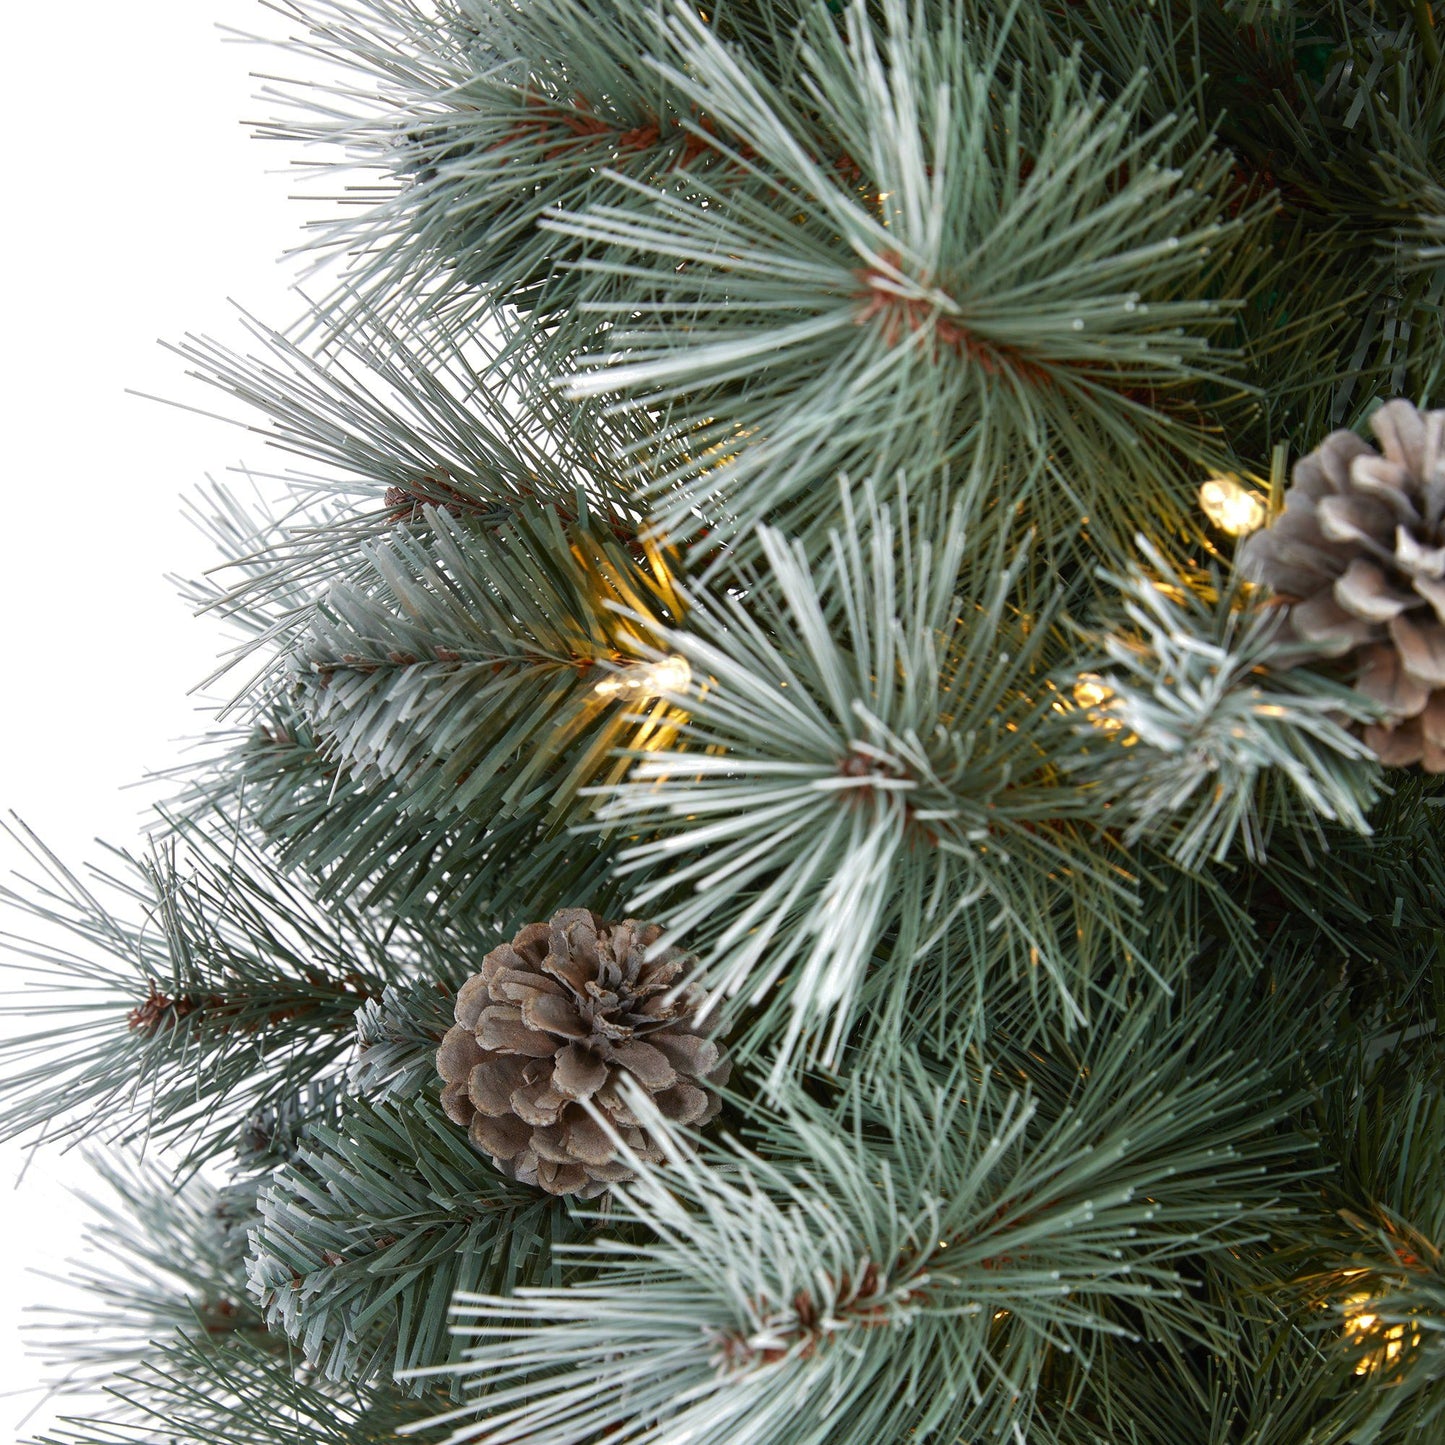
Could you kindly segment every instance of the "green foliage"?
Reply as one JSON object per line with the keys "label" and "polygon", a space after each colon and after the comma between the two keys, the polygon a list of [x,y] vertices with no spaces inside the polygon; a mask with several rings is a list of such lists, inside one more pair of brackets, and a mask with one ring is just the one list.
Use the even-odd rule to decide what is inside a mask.
{"label": "green foliage", "polygon": [[624,747],[665,746],[676,726],[677,712],[663,699],[653,703],[646,718],[629,720],[619,698],[598,693],[609,672],[650,654],[663,627],[678,624],[684,611],[666,557],[642,544],[631,550],[592,521],[579,494],[577,523],[566,526],[552,511],[516,516],[494,530],[476,534],[437,511],[425,541],[402,531],[364,550],[368,574],[349,586],[332,588],[318,608],[296,658],[300,699],[325,755],[359,781],[399,785],[398,810],[430,819],[460,812],[498,821],[539,818],[546,836],[580,815],[579,792],[588,785],[607,786],[627,770],[616,754]]}
{"label": "green foliage", "polygon": [[160,1445],[177,1445],[181,1439],[188,1445],[392,1445],[402,1427],[414,1431],[424,1424],[426,1405],[383,1383],[361,1391],[317,1383],[295,1372],[290,1361],[233,1338],[220,1341],[199,1335],[156,1350],[146,1364],[119,1377],[112,1389],[118,1406],[111,1418],[65,1421],[55,1431],[36,1438],[31,1445]]}
{"label": "green foliage", "polygon": [[1445,932],[1438,903],[1445,894],[1445,831],[1440,826],[1445,780],[1391,773],[1389,792],[1370,813],[1371,834],[1365,838],[1341,828],[1325,826],[1321,840],[1285,834],[1274,838],[1267,866],[1248,868],[1233,860],[1227,871],[1232,892],[1270,948],[1312,960],[1320,976],[1340,987],[1350,1029],[1360,1038],[1387,1037],[1405,1028],[1437,1028],[1445,1017]]}
{"label": "green foliage", "polygon": [[1323,1135],[1339,1141],[1338,1167],[1329,1202],[1336,1208],[1329,1243],[1282,1250],[1284,1263],[1298,1261],[1296,1283],[1321,1320],[1316,1326],[1336,1335],[1335,1354],[1344,1354],[1357,1378],[1380,1380],[1388,1387],[1369,1392],[1369,1415],[1352,1439],[1368,1442],[1437,1433],[1445,1419],[1445,1263],[1440,1242],[1445,1236],[1445,1099],[1437,1085],[1445,1059],[1438,1034],[1412,1030],[1387,1042],[1372,1067],[1362,1061],[1319,1101]]}
{"label": "green foliage", "polygon": [[498,917],[520,924],[586,896],[605,908],[620,892],[608,875],[610,852],[540,824],[532,815],[503,820],[452,813],[437,817],[403,810],[401,789],[357,780],[343,763],[330,761],[294,695],[268,705],[253,727],[213,739],[215,750],[179,773],[184,785],[176,806],[181,810],[202,809],[235,816],[266,839],[282,866],[308,872],[321,902],[339,899],[413,916]]}
{"label": "green foliage", "polygon": [[310,1128],[293,1161],[277,1171],[262,1193],[249,1266],[251,1283],[271,1325],[293,1338],[324,1379],[358,1386],[460,1356],[460,1342],[448,1336],[452,1295],[464,1291],[512,1292],[518,1285],[556,1284],[561,1278],[554,1250],[580,1234],[564,1204],[506,1179],[469,1144],[466,1133],[442,1116],[433,1096],[377,1107],[357,1100],[333,1124]]}
{"label": "green foliage", "polygon": [[[340,71],[335,88],[299,84],[287,92],[288,114],[260,131],[272,139],[344,145],[345,158],[319,161],[319,173],[366,170],[365,191],[378,202],[357,216],[355,205],[322,229],[315,247],[346,246],[355,258],[347,285],[408,315],[447,315],[460,324],[471,323],[487,300],[501,301],[533,316],[540,327],[577,326],[596,283],[573,265],[588,249],[540,231],[538,221],[550,211],[573,210],[625,196],[623,177],[684,193],[720,159],[696,134],[712,122],[649,61],[661,41],[658,4],[579,7],[564,0],[538,0],[521,8],[457,0],[424,9],[406,0],[285,0],[284,9],[308,31],[289,46]],[[810,5],[794,0],[730,0],[712,11],[709,23],[767,72],[788,63],[792,31]]]}
{"label": "green foliage", "polygon": [[[440,967],[422,937],[388,939],[383,925],[340,906],[323,915],[295,883],[279,873],[243,839],[187,827],[144,859],[121,855],[133,877],[97,874],[97,883],[117,899],[114,909],[33,839],[29,855],[45,872],[28,893],[0,889],[0,897],[29,915],[35,941],[15,940],[30,960],[31,984],[11,1010],[34,1022],[4,1044],[11,1065],[0,1085],[0,1116],[7,1137],[44,1127],[50,1135],[82,1133],[110,1140],[185,1138],[191,1159],[200,1161],[231,1142],[235,1112],[264,1106],[333,1069],[351,1048],[355,1011],[406,966]],[[67,934],[77,942],[76,952],[47,940]]]}
{"label": "green foliage", "polygon": [[[775,1113],[755,1113],[756,1153],[730,1142],[692,1147],[670,1137],[667,1165],[616,1191],[618,1209],[652,1234],[644,1244],[605,1240],[569,1251],[578,1272],[565,1286],[461,1299],[475,1342],[460,1373],[482,1392],[481,1417],[451,1438],[552,1445],[604,1435],[621,1441],[787,1439],[843,1445],[896,1438],[988,1439],[1026,1428],[1051,1349],[1088,1361],[1109,1337],[1185,1340],[1202,1327],[1213,1351],[1233,1349],[1189,1304],[1174,1265],[1183,1257],[1241,1247],[1276,1210],[1279,1182],[1258,1167],[1291,1147],[1269,1128],[1279,1106],[1260,1108],[1260,1077],[1219,1053],[1218,995],[1177,1038],[1159,1028],[1156,1010],[1134,1009],[1076,1071],[1067,1107],[1052,1109],[1001,1071],[956,1069],[934,1078],[906,1061],[871,1085],[847,1084],[831,1106],[798,1095]],[[1259,1038],[1238,1007],[1227,1024]]]}
{"label": "green foliage", "polygon": [[1221,1328],[1235,1344],[1230,1356],[1124,1346],[1112,1349],[1058,1414],[1057,1434],[1041,1437],[1059,1445],[1343,1445],[1352,1440],[1368,1413],[1368,1397],[1351,1377],[1350,1361],[1326,1356],[1312,1337],[1265,1305],[1224,1295],[1209,1301]]}
{"label": "green foliage", "polygon": [[[635,541],[637,509],[626,501],[616,452],[636,442],[636,429],[543,394],[519,394],[493,342],[438,326],[424,335],[406,332],[366,309],[318,355],[307,352],[296,340],[244,318],[258,349],[244,355],[210,339],[191,337],[175,348],[193,376],[246,408],[247,427],[309,467],[268,479],[284,483],[290,499],[280,508],[261,494],[247,507],[232,487],[214,486],[195,512],[223,556],[223,566],[185,590],[196,607],[225,616],[245,638],[232,661],[294,639],[312,617],[317,599],[329,586],[369,574],[366,545],[386,539],[405,523],[424,523],[430,506],[482,530],[504,523],[518,510],[551,510],[571,522],[584,504],[596,527]],[[320,310],[309,318],[312,328],[330,328],[337,319]]]}
{"label": "green foliage", "polygon": [[[252,1113],[242,1122],[235,1148],[237,1170],[241,1177],[266,1174],[293,1159],[308,1128],[318,1123],[334,1123],[350,1092],[347,1076],[333,1075],[306,1085],[302,1089]],[[359,1041],[365,1038],[364,1017],[368,1010],[365,1006],[358,1021]]]}
{"label": "green foliage", "polygon": [[1281,639],[1280,614],[1261,610],[1218,582],[1181,578],[1142,537],[1139,544],[1154,573],[1107,579],[1118,585],[1125,622],[1099,638],[1106,660],[1102,674],[1083,673],[1086,701],[1079,706],[1081,731],[1106,741],[1083,766],[1126,829],[1125,842],[1164,833],[1171,856],[1188,868],[1207,856],[1221,862],[1238,843],[1248,858],[1263,856],[1270,833],[1286,822],[1301,822],[1294,798],[1306,805],[1305,819],[1325,818],[1368,833],[1367,812],[1377,796],[1381,771],[1370,750],[1348,727],[1375,720],[1375,708],[1345,683],[1297,663],[1310,661],[1307,647]]}
{"label": "green foliage", "polygon": [[98,1219],[84,1230],[85,1256],[73,1262],[68,1280],[81,1294],[46,1310],[36,1332],[43,1353],[64,1371],[55,1388],[66,1391],[94,1389],[108,1382],[109,1376],[143,1362],[157,1342],[174,1344],[197,1332],[216,1342],[232,1338],[274,1355],[277,1342],[268,1334],[260,1311],[248,1297],[246,1273],[247,1230],[256,1220],[256,1187],[242,1182],[218,1188],[194,1178],[179,1189],[171,1172],[148,1162],[93,1155],[90,1162],[112,1197],[86,1199]]}
{"label": "green foliage", "polygon": [[350,1071],[356,1094],[374,1100],[409,1099],[437,1081],[435,1058],[437,1044],[454,1021],[455,998],[451,989],[425,978],[403,986],[389,985],[378,999],[369,1000],[357,1014],[358,1055]]}
{"label": "green foliage", "polygon": [[[781,1069],[800,1040],[825,1025],[828,1033],[808,1047],[831,1061],[858,1014],[870,959],[886,933],[896,989],[929,951],[951,944],[949,923],[976,908],[993,936],[989,963],[1001,971],[1041,970],[1078,1017],[1091,963],[1062,932],[1053,900],[1059,874],[1105,900],[1096,915],[1129,896],[1108,862],[1091,856],[1090,793],[1063,776],[1072,737],[1063,727],[1053,751],[1039,745],[1054,699],[1046,686],[1048,617],[1027,590],[1023,559],[970,556],[962,507],[883,508],[869,488],[857,514],[847,488],[839,488],[845,525],[831,535],[823,564],[769,527],[759,532],[767,579],[719,605],[696,599],[685,630],[667,630],[663,645],[687,657],[697,680],[678,749],[642,752],[626,781],[613,789],[603,819],[646,830],[643,840],[622,852],[621,872],[645,867],[656,874],[631,900],[702,950],[716,987],[792,1017],[768,1032]],[[971,581],[972,603],[958,594]]]}
{"label": "green foliage", "polygon": [[[1353,420],[1378,396],[1437,396],[1445,370],[1445,342],[1437,322],[1445,275],[1428,245],[1434,218],[1439,217],[1439,179],[1445,156],[1445,73],[1429,6],[1410,0],[1286,0],[1272,7],[1253,2],[1111,6],[1100,0],[1060,9],[1058,20],[1085,43],[1090,62],[1120,90],[1134,83],[1140,59],[1156,67],[1169,53],[1191,55],[1198,113],[1233,157],[1246,194],[1272,199],[1271,250],[1281,256],[1310,257],[1310,307],[1316,295],[1349,297],[1348,306],[1319,337],[1314,352],[1316,404],[1300,396],[1285,413],[1303,450],[1328,428]],[[1299,287],[1297,271],[1276,288],[1266,325],[1278,324],[1280,310],[1299,314],[1289,295]],[[1267,357],[1246,375],[1276,394],[1284,390],[1285,375]],[[1149,113],[1157,118],[1176,110],[1176,86],[1153,85]]]}
{"label": "green foliage", "polygon": [[[973,459],[973,484],[991,488],[1005,475],[1046,547],[1073,541],[1083,514],[1116,535],[1138,503],[1124,478],[1138,486],[1166,533],[1187,525],[1180,461],[1219,462],[1220,448],[1170,397],[1195,379],[1228,377],[1229,358],[1210,349],[1228,323],[1210,285],[1233,248],[1248,245],[1248,220],[1220,216],[1228,164],[1184,145],[1180,124],[1138,125],[1138,86],[1106,103],[1071,56],[1023,80],[1004,61],[1006,21],[974,33],[949,3],[922,12],[888,0],[877,23],[860,4],[838,21],[816,7],[801,31],[800,72],[791,86],[771,86],[688,12],[677,10],[667,29],[680,57],[661,71],[726,128],[719,146],[740,170],[763,173],[772,191],[757,201],[716,181],[700,186],[706,205],[651,191],[624,207],[593,206],[545,224],[606,249],[579,263],[647,295],[650,304],[589,302],[588,310],[616,317],[604,348],[585,355],[570,376],[571,395],[620,394],[681,413],[668,481],[686,483],[655,515],[672,536],[688,536],[696,517],[729,516],[744,533],[765,517],[798,533],[819,510],[818,482],[836,470],[908,467],[920,481],[932,463]],[[820,154],[809,133],[821,122],[830,143]],[[1114,476],[1097,469],[1107,452]]]}

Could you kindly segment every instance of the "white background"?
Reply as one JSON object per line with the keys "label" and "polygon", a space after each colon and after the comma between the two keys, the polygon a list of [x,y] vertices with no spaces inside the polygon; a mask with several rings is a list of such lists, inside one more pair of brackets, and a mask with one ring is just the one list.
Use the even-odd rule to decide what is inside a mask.
{"label": "white background", "polygon": [[[127,387],[209,407],[218,395],[184,376],[180,361],[156,344],[191,331],[241,341],[228,296],[273,325],[286,326],[301,308],[287,284],[300,268],[276,262],[320,207],[286,199],[298,183],[285,145],[251,139],[242,122],[275,113],[250,71],[293,73],[298,63],[253,45],[225,42],[217,23],[276,36],[289,23],[254,0],[74,0],[63,6],[11,5],[5,20],[7,129],[3,274],[7,299],[3,337],[4,485],[0,533],[0,811],[17,813],[70,862],[99,857],[93,838],[135,845],[147,795],[124,786],[173,762],[206,721],[188,691],[205,675],[224,638],[214,626],[190,618],[163,574],[199,572],[214,560],[205,542],[180,517],[180,499],[209,473],[219,477],[242,460],[268,465],[261,440],[222,423],[126,395]],[[29,1437],[55,1416],[34,1388],[38,1372],[20,1336],[27,1305],[57,1296],[57,1287],[30,1271],[64,1273],[85,1216],[67,1191],[87,1184],[81,1155],[6,1145],[0,1159],[0,1439]],[[16,968],[0,942],[0,988],[13,990]],[[8,875],[20,860],[4,845],[0,871]]]}

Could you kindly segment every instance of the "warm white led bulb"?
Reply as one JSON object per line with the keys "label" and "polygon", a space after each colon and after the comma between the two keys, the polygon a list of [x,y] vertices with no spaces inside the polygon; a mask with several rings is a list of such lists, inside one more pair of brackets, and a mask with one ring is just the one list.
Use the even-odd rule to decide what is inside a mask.
{"label": "warm white led bulb", "polygon": [[1397,1362],[1408,1347],[1413,1349],[1419,1345],[1421,1336],[1418,1329],[1407,1330],[1406,1324],[1398,1321],[1380,1328],[1381,1322],[1370,1295],[1365,1292],[1348,1295],[1342,1303],[1345,1335],[1358,1343],[1375,1343],[1375,1348],[1357,1363],[1354,1374],[1363,1376]]}
{"label": "warm white led bulb", "polygon": [[1200,504],[1207,517],[1219,529],[1232,536],[1243,536],[1263,526],[1267,518],[1265,503],[1259,495],[1232,476],[1217,476],[1205,481],[1199,489]]}
{"label": "warm white led bulb", "polygon": [[632,664],[598,682],[594,689],[594,695],[605,698],[622,696],[635,697],[686,692],[691,680],[691,668],[685,657],[674,654],[655,662]]}
{"label": "warm white led bulb", "polygon": [[1085,673],[1073,687],[1073,696],[1079,707],[1088,710],[1103,707],[1113,696],[1113,692],[1099,676]]}

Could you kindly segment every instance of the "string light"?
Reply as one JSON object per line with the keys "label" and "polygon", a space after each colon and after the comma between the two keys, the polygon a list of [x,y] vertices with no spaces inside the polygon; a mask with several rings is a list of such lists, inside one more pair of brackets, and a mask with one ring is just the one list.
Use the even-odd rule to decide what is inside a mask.
{"label": "string light", "polygon": [[1199,502],[1208,519],[1222,531],[1232,536],[1243,536],[1262,527],[1268,517],[1265,502],[1259,494],[1244,485],[1234,476],[1225,475],[1211,478],[1203,483],[1199,490]]}
{"label": "string light", "polygon": [[1112,698],[1113,692],[1101,678],[1093,674],[1084,674],[1073,687],[1073,697],[1079,707],[1088,710],[1102,707]]}
{"label": "string light", "polygon": [[598,682],[593,690],[595,696],[602,698],[651,696],[686,692],[691,680],[691,668],[685,657],[674,654],[655,662],[632,664]]}
{"label": "string light", "polygon": [[1133,746],[1138,740],[1134,734],[1126,731],[1124,720],[1116,715],[1120,701],[1105,679],[1097,674],[1085,673],[1073,684],[1072,693],[1074,704],[1086,714],[1091,724],[1124,746]]}
{"label": "string light", "polygon": [[[1374,1308],[1374,1301],[1368,1293],[1355,1293],[1343,1299],[1342,1306],[1345,1317],[1344,1330],[1345,1336],[1358,1344],[1380,1343],[1356,1364],[1355,1376],[1362,1376],[1395,1363],[1403,1353],[1406,1345],[1406,1325],[1402,1321],[1377,1330],[1380,1320]],[[1420,1333],[1414,1330],[1409,1341],[1412,1347],[1420,1343]]]}

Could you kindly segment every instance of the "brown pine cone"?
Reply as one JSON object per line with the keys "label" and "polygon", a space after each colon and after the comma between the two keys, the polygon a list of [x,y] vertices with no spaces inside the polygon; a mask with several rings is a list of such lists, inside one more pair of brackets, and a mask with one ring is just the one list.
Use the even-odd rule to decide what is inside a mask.
{"label": "brown pine cone", "polygon": [[1349,431],[1337,431],[1295,465],[1282,514],[1266,529],[1250,536],[1241,547],[1236,564],[1244,576],[1269,585],[1288,603],[1291,632],[1326,656],[1354,658],[1359,663],[1355,689],[1387,709],[1386,722],[1365,729],[1365,739],[1387,766],[1422,764],[1428,772],[1445,772],[1445,409],[1421,413],[1407,401],[1393,400],[1379,408],[1370,421],[1384,456]]}
{"label": "brown pine cone", "polygon": [[717,1114],[721,1100],[707,1085],[725,1084],[731,1063],[720,1046],[702,1034],[693,1020],[701,995],[684,981],[695,959],[672,947],[650,962],[644,956],[663,930],[636,920],[608,923],[586,909],[563,909],[548,922],[529,925],[485,957],[481,970],[461,987],[455,1003],[456,1025],[448,1030],[437,1053],[444,1109],[504,1174],[557,1195],[597,1196],[610,1184],[634,1177],[609,1138],[582,1103],[589,1100],[640,1158],[659,1162],[662,1153],[620,1097],[618,1086],[625,1075],[647,1090],[664,1116],[680,1125],[704,1122]]}

